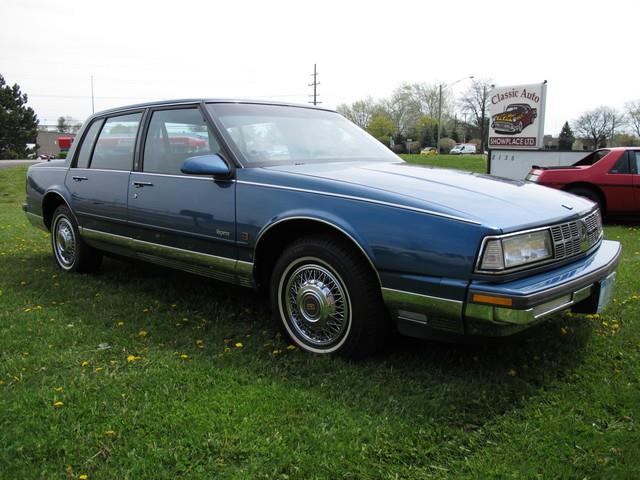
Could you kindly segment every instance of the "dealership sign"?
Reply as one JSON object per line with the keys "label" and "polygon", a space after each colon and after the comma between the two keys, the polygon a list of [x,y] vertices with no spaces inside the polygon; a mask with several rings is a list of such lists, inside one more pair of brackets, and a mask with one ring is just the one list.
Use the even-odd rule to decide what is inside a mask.
{"label": "dealership sign", "polygon": [[543,149],[545,103],[547,82],[536,84],[494,88],[490,95],[490,119],[488,145],[490,149],[512,149],[516,148],[531,149]]}

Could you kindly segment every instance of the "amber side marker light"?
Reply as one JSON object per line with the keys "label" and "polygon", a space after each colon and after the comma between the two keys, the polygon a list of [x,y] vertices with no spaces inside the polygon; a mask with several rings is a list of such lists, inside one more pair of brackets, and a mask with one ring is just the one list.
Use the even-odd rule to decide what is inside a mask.
{"label": "amber side marker light", "polygon": [[502,306],[508,306],[508,307],[512,306],[513,302],[511,298],[504,297],[488,296],[490,295],[473,294],[472,301],[478,303],[483,303]]}

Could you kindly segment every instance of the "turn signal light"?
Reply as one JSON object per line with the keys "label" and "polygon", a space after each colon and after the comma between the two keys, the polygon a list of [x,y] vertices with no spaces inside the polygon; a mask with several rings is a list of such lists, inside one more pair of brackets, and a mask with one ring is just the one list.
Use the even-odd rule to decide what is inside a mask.
{"label": "turn signal light", "polygon": [[483,303],[495,305],[511,307],[513,303],[512,299],[507,297],[500,297],[487,295],[477,294],[473,294],[472,301],[476,303]]}

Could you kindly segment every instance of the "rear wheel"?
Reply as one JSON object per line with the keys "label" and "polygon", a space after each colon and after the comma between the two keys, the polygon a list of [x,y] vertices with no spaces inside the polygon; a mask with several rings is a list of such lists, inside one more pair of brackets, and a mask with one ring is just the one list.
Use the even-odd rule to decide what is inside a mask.
{"label": "rear wheel", "polygon": [[97,270],[100,266],[102,259],[101,253],[86,244],[79,235],[79,231],[77,223],[73,215],[67,206],[61,204],[54,212],[52,220],[51,237],[53,253],[56,260],[60,268],[66,271],[85,272],[91,272]]}
{"label": "rear wheel", "polygon": [[337,353],[349,357],[360,357],[374,352],[380,347],[389,323],[381,297],[378,283],[373,272],[360,253],[338,239],[325,236],[309,236],[296,241],[285,250],[277,261],[272,274],[270,290],[272,307],[276,316],[293,342],[302,349],[319,354]]}

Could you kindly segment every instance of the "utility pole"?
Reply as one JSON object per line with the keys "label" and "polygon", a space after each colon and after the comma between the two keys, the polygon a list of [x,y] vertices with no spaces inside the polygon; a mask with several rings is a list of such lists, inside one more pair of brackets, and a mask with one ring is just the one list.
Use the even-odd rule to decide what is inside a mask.
{"label": "utility pole", "polygon": [[95,112],[94,101],[94,92],[93,79],[93,75],[91,75],[91,96],[92,110],[92,114],[96,113]]}
{"label": "utility pole", "polygon": [[320,83],[317,80],[318,73],[316,69],[316,64],[314,64],[314,71],[311,75],[313,78],[313,83],[307,85],[313,87],[313,95],[308,95],[314,99],[308,103],[313,103],[314,106],[321,102],[317,100],[318,95],[317,92],[317,87]]}
{"label": "utility pole", "polygon": [[443,88],[448,88],[453,86],[462,81],[469,79],[473,79],[474,77],[473,75],[471,76],[465,77],[447,85],[440,83],[439,85],[438,108],[438,121],[437,136],[436,151],[440,154],[440,144],[441,128],[442,106],[442,100]]}

